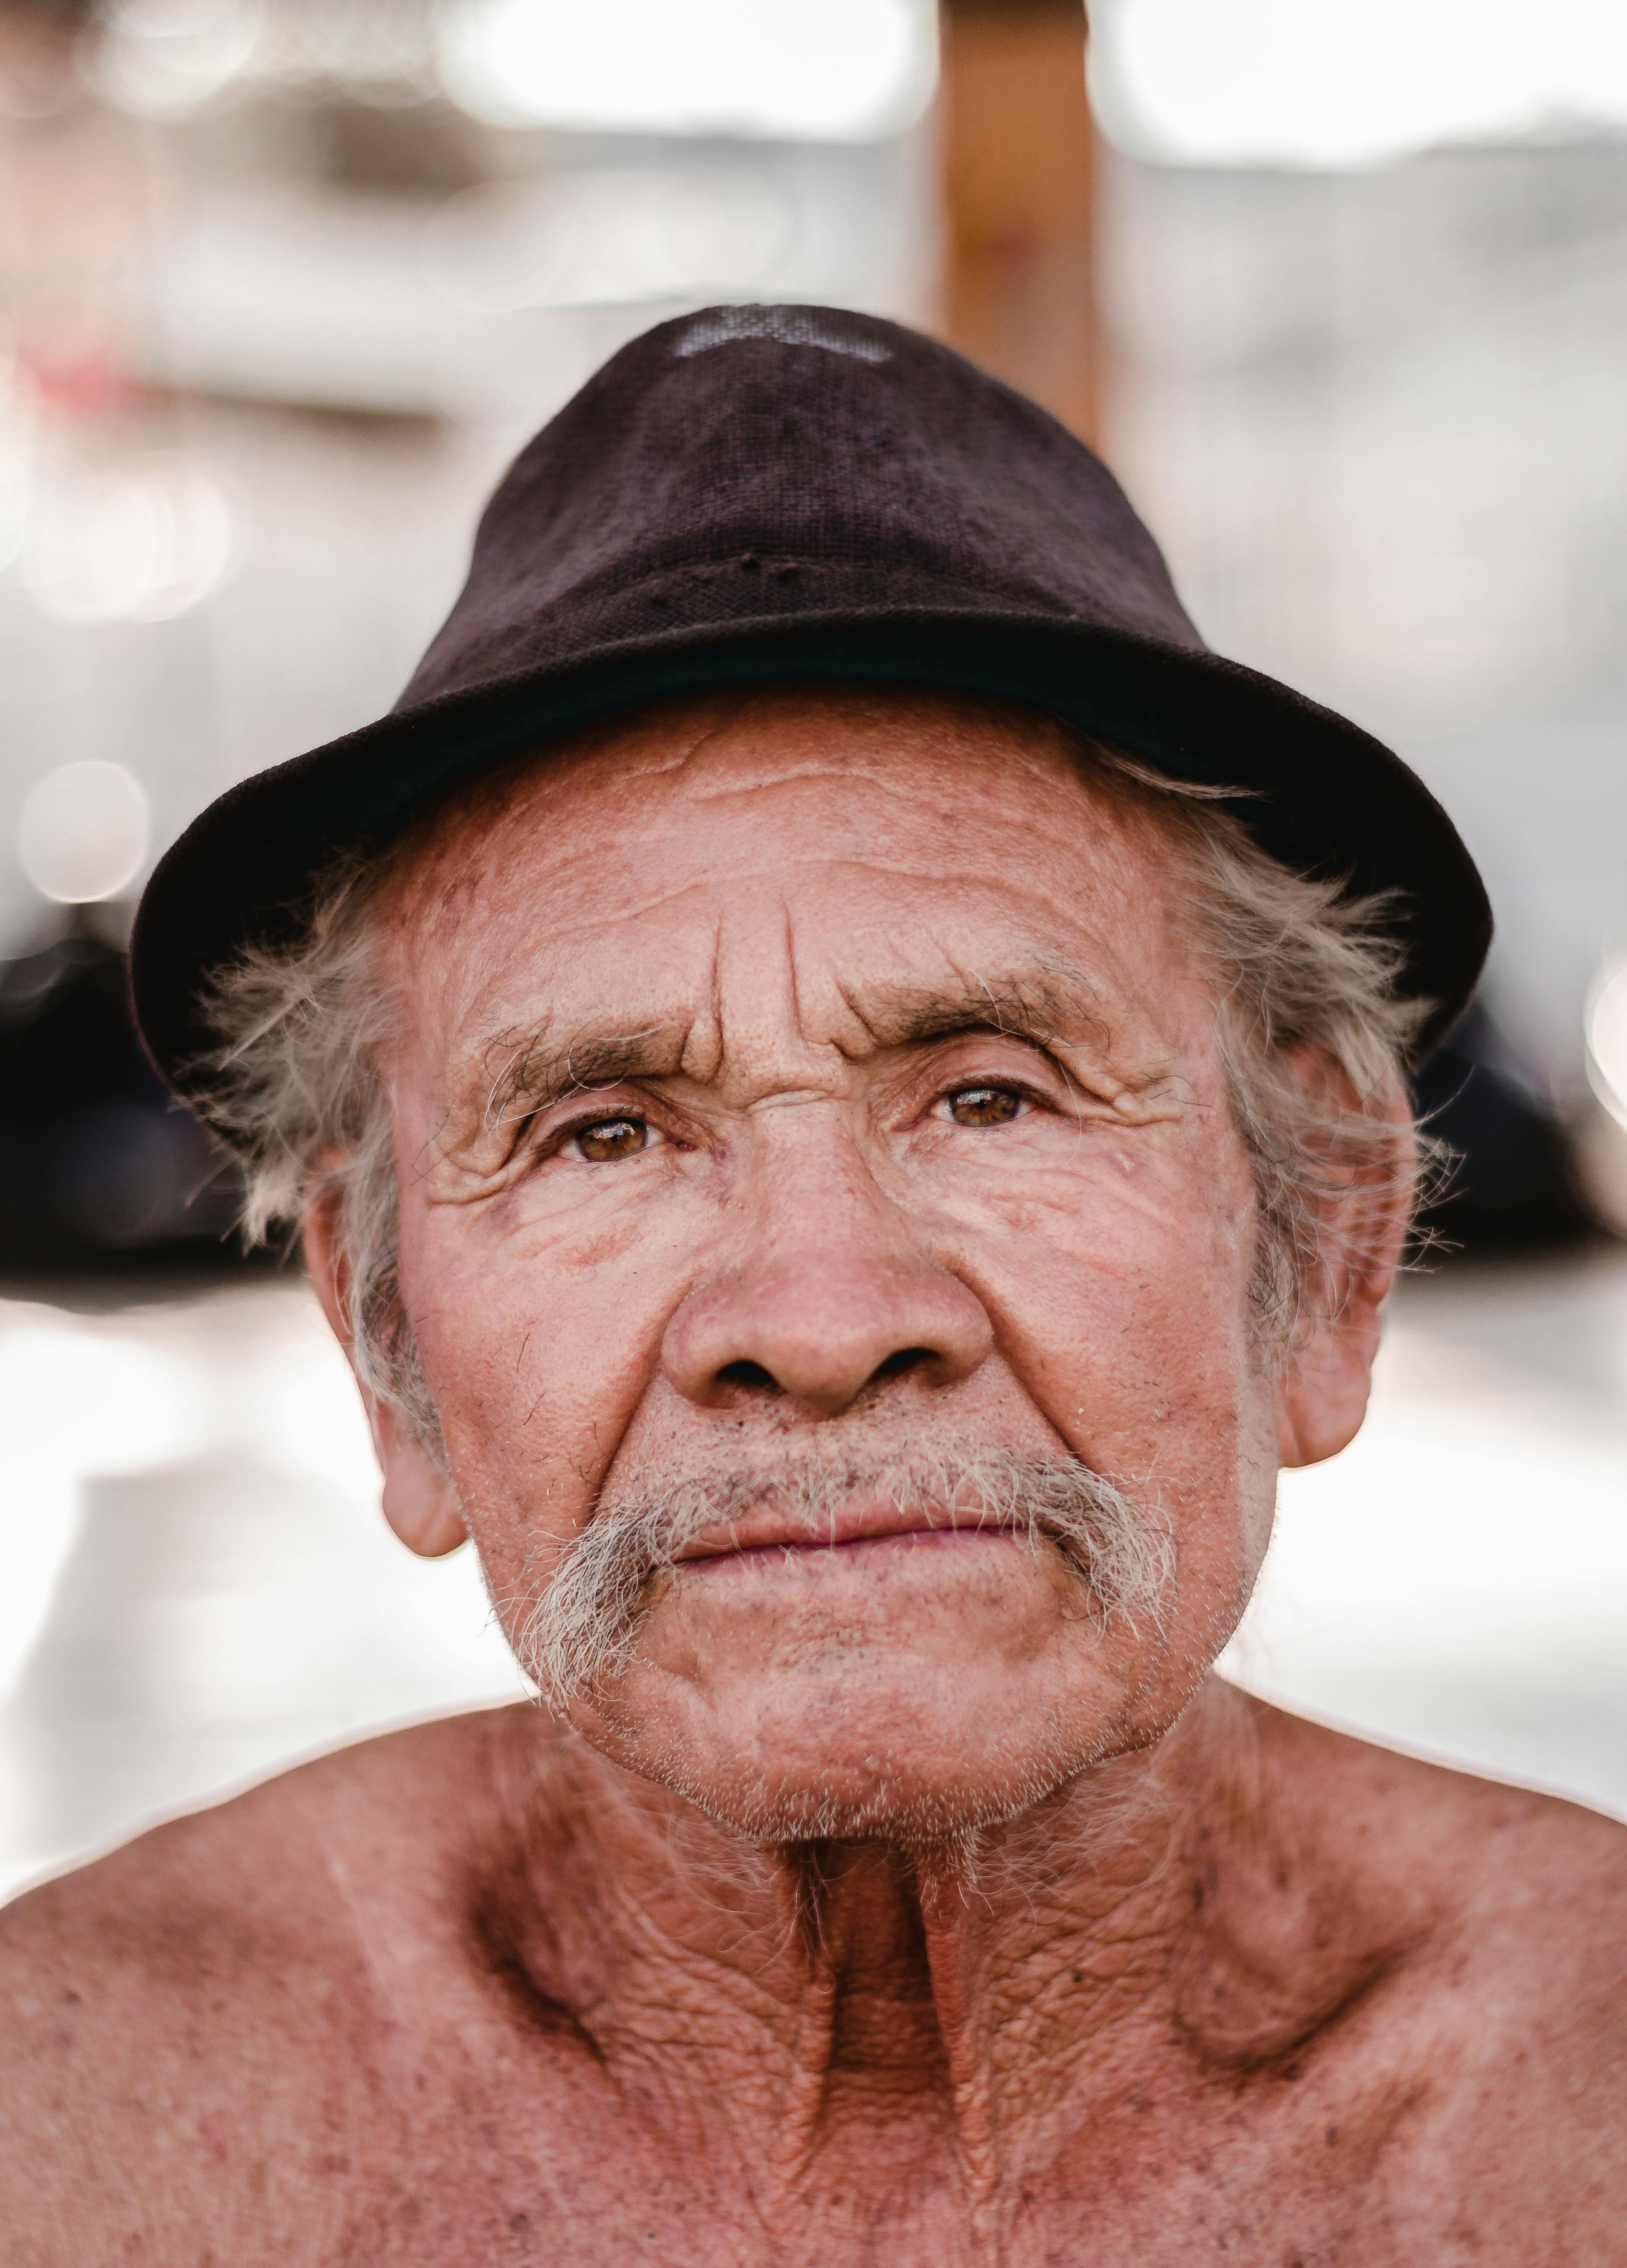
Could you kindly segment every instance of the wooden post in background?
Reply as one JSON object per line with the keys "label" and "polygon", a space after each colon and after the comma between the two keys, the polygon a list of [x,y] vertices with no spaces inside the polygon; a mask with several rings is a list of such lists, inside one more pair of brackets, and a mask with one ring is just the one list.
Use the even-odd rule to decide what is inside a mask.
{"label": "wooden post in background", "polygon": [[949,344],[1029,394],[1088,442],[1100,438],[1105,373],[1093,266],[1097,177],[1095,143],[1084,80],[1085,11],[1081,0],[942,0],[943,63],[939,126],[945,203],[945,260],[940,320]]}

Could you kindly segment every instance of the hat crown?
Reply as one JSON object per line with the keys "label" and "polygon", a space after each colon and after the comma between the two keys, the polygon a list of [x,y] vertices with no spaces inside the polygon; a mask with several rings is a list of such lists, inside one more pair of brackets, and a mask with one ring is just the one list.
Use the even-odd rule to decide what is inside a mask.
{"label": "hat crown", "polygon": [[938,342],[887,320],[814,306],[716,306],[664,323],[623,347],[519,453],[484,510],[464,591],[401,698],[403,708],[525,668],[545,668],[579,646],[587,624],[596,643],[674,631],[688,620],[750,624],[807,612],[823,577],[841,580],[841,608],[983,606],[1098,626],[1201,650],[1159,549],[1101,460],[1042,409]]}

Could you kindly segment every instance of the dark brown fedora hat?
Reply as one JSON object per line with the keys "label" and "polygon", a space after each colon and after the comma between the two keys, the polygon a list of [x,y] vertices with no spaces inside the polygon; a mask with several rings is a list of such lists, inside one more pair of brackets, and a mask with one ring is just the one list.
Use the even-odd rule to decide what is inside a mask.
{"label": "dark brown fedora hat", "polygon": [[153,1057],[180,1093],[207,1102],[202,981],[251,939],[287,932],[323,865],[343,849],[385,841],[429,794],[557,729],[631,703],[687,688],[790,677],[906,681],[1010,696],[1059,712],[1175,777],[1242,790],[1233,807],[1267,850],[1296,868],[1338,878],[1354,893],[1389,892],[1409,992],[1432,1003],[1420,1053],[1452,1023],[1474,989],[1491,937],[1490,907],[1474,865],[1442,808],[1396,755],[1344,718],[1207,649],[1181,606],[1158,548],[1101,461],[1038,407],[926,337],[876,318],[821,307],[719,307],[660,324],[618,352],[519,455],[485,509],[466,587],[395,708],[384,718],[240,784],[204,811],[158,865],[141,905],[131,950],[137,1012]]}

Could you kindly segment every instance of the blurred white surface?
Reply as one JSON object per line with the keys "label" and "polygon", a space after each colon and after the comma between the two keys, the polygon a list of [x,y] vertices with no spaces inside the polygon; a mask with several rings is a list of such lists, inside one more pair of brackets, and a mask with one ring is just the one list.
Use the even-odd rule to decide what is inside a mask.
{"label": "blurred white surface", "polygon": [[585,8],[568,0],[466,0],[444,14],[438,59],[450,93],[475,114],[499,125],[543,124],[570,129],[653,133],[714,133],[796,139],[865,140],[900,132],[917,122],[931,98],[936,79],[937,28],[930,0],[623,0],[615,10]]}
{"label": "blurred white surface", "polygon": [[4,1579],[0,1580],[0,1890],[293,1759],[377,1727],[518,1694],[521,1681],[494,1625],[472,1554],[425,1564],[395,1543],[378,1514],[372,1449],[345,1366],[302,1284],[251,1285],[107,1315],[71,1314],[48,1306],[0,1302],[0,1440],[4,1440]]}
{"label": "blurred white surface", "polygon": [[1549,0],[1538,10],[1524,0],[1368,0],[1359,8],[1269,0],[1109,0],[1093,7],[1093,90],[1105,124],[1132,152],[1174,163],[1361,166],[1440,143],[1560,136],[1627,120],[1627,16],[1617,0]]}
{"label": "blurred white surface", "polygon": [[[5,1444],[0,1602],[0,1892],[302,1756],[379,1727],[520,1692],[469,1554],[427,1565],[397,1546],[379,1518],[371,1454],[346,1370],[303,1285],[260,1284],[100,1315],[0,1302],[0,1438]],[[1232,1675],[1275,1698],[1410,1748],[1627,1810],[1627,1254],[1448,1274],[1408,1285],[1394,1314],[1368,1426],[1344,1457],[1285,1481],[1278,1534],[1256,1602],[1226,1660]]]}
{"label": "blurred white surface", "polygon": [[1277,1535],[1254,1605],[1223,1666],[1240,1683],[1293,1707],[1439,1758],[1545,1786],[1627,1815],[1627,1254],[1616,1249],[1568,1262],[1450,1270],[1406,1285],[1390,1319],[1368,1422],[1348,1451],[1325,1466],[1283,1476]]}

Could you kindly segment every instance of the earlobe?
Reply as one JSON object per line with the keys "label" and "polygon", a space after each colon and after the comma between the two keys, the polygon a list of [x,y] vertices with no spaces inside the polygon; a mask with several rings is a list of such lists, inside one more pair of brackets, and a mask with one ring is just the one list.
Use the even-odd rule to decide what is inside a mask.
{"label": "earlobe", "polygon": [[[460,1547],[467,1535],[451,1479],[434,1464],[409,1425],[358,1378],[357,1382],[382,1476],[382,1508],[389,1526],[407,1548],[425,1557],[441,1557]],[[331,1329],[355,1367],[349,1329],[344,1256],[336,1234],[336,1203],[326,1195],[310,1207],[304,1224],[303,1248],[309,1277]]]}
{"label": "earlobe", "polygon": [[1383,1305],[1395,1284],[1405,1241],[1417,1167],[1417,1141],[1407,1097],[1398,1078],[1392,1078],[1382,1095],[1362,1104],[1344,1077],[1325,1063],[1313,1068],[1335,1088],[1336,1108],[1366,1117],[1382,1137],[1366,1160],[1352,1172],[1341,1195],[1330,1196],[1321,1210],[1321,1262],[1310,1302],[1315,1322],[1288,1362],[1277,1391],[1278,1454],[1284,1467],[1304,1467],[1336,1455],[1353,1440],[1366,1416],[1380,1336]]}
{"label": "earlobe", "polygon": [[1365,1418],[1370,1393],[1372,1366],[1380,1338],[1380,1312],[1377,1300],[1363,1296],[1352,1300],[1340,1314],[1321,1325],[1294,1356],[1277,1388],[1278,1458],[1282,1466],[1299,1469],[1338,1454],[1356,1435]]}
{"label": "earlobe", "polygon": [[387,1522],[401,1541],[417,1555],[432,1558],[446,1556],[467,1540],[467,1531],[451,1478],[438,1469],[401,1415],[363,1389],[383,1478],[382,1507]]}

